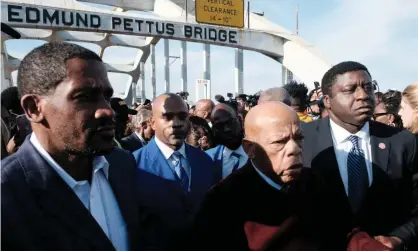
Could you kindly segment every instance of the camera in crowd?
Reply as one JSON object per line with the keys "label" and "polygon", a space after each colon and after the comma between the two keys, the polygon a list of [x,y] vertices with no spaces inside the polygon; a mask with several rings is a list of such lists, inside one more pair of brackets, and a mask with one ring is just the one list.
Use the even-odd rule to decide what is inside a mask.
{"label": "camera in crowd", "polygon": [[238,100],[240,100],[244,102],[247,107],[251,108],[257,105],[260,94],[259,93],[253,94],[255,95],[240,94],[235,97],[232,93],[227,93],[227,100],[221,95],[219,95],[219,94],[215,96],[215,100],[220,103],[224,103],[229,105],[235,109],[238,109]]}
{"label": "camera in crowd", "polygon": [[175,94],[178,95],[181,97],[183,98],[181,99],[187,100],[189,95],[189,93],[187,92],[179,92]]}

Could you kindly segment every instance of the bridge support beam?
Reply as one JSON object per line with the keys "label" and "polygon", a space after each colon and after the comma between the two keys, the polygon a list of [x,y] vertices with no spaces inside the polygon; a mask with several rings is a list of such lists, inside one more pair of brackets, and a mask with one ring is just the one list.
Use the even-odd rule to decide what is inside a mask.
{"label": "bridge support beam", "polygon": [[155,66],[156,60],[155,49],[155,45],[151,44],[153,45],[150,45],[151,53],[151,77],[152,95],[152,96],[153,101],[156,97],[156,71]]}
{"label": "bridge support beam", "polygon": [[244,90],[243,75],[243,50],[241,49],[235,49],[235,82],[234,89],[235,95],[242,94],[243,94]]}
{"label": "bridge support beam", "polygon": [[165,69],[164,76],[165,74],[165,81],[164,90],[166,93],[170,92],[170,56],[169,41],[168,39],[164,39],[164,55],[165,61],[164,65]]}
{"label": "bridge support beam", "polygon": [[[203,47],[203,59],[204,57],[203,64],[203,79],[209,80],[210,82],[211,78],[211,69],[210,65],[211,51],[210,44],[204,44]],[[210,99],[211,97],[211,84],[208,84],[205,88],[205,98]]]}
{"label": "bridge support beam", "polygon": [[185,41],[181,41],[181,51],[180,55],[181,59],[181,91],[183,92],[187,92],[188,88],[187,87],[187,42]]}
{"label": "bridge support beam", "polygon": [[145,89],[145,62],[140,62],[140,75],[139,79],[141,88],[141,100],[142,104],[144,102],[146,98]]}

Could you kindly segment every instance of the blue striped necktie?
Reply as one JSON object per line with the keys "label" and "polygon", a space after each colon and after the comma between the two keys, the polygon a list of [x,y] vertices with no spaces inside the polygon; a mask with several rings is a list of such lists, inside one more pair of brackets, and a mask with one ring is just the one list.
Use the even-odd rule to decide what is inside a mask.
{"label": "blue striped necktie", "polygon": [[238,153],[234,152],[231,155],[231,157],[235,159],[236,161],[236,162],[232,170],[232,172],[236,171],[239,167],[240,161],[240,155]]}
{"label": "blue striped necktie", "polygon": [[173,153],[173,158],[176,160],[175,169],[176,174],[180,183],[181,188],[182,188],[185,193],[189,192],[189,178],[186,172],[182,163],[182,154],[177,151]]}
{"label": "blue striped necktie", "polygon": [[357,136],[351,135],[348,139],[352,142],[353,146],[348,155],[347,161],[348,175],[348,196],[353,212],[357,212],[360,208],[363,200],[368,188],[369,183],[365,157],[363,150],[359,146],[359,139]]}

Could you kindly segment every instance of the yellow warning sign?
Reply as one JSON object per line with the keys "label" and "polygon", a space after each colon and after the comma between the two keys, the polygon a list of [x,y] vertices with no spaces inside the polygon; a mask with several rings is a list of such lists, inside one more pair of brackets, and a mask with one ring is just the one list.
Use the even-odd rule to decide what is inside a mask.
{"label": "yellow warning sign", "polygon": [[242,28],[244,27],[244,0],[195,0],[195,14],[197,23],[202,23]]}

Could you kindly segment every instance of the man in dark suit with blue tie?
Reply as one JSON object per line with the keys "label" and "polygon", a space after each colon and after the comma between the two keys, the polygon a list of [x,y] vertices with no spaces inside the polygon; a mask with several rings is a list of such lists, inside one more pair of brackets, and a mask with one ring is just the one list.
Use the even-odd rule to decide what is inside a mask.
{"label": "man in dark suit with blue tie", "polygon": [[21,104],[33,130],[18,151],[1,162],[1,206],[2,250],[100,250],[104,251],[117,250],[137,250],[139,241],[139,209],[135,193],[135,162],[130,153],[112,147],[115,134],[114,114],[108,102],[113,93],[105,67],[100,57],[93,52],[77,45],[65,43],[50,43],[35,49],[26,56],[21,63],[18,76],[18,87],[22,96]]}
{"label": "man in dark suit with blue tie", "polygon": [[152,126],[155,131],[155,137],[145,146],[133,153],[139,170],[138,179],[140,200],[140,204],[152,211],[160,218],[155,231],[155,246],[155,250],[185,250],[190,243],[188,233],[193,223],[194,217],[199,208],[202,201],[213,183],[212,167],[213,163],[209,156],[199,149],[188,145],[184,142],[189,128],[188,109],[183,99],[178,95],[167,93],[160,96],[153,101],[152,108],[153,115],[151,121]]}
{"label": "man in dark suit with blue tie", "polygon": [[222,104],[217,104],[212,112],[211,122],[212,120],[212,129],[214,134],[215,140],[218,145],[217,147],[207,150],[206,152],[213,160],[215,165],[213,169],[214,175],[214,182],[218,182],[233,172],[244,166],[247,162],[248,158],[242,146],[243,134],[243,128],[238,118],[235,110],[227,104],[220,103]]}
{"label": "man in dark suit with blue tie", "polygon": [[[387,246],[389,250],[400,250],[404,245],[409,246],[410,250],[416,250],[418,230],[418,150],[417,138],[407,131],[391,127],[371,120],[375,106],[374,91],[371,75],[365,66],[356,62],[343,62],[334,66],[323,76],[321,89],[324,95],[324,104],[328,111],[330,117],[301,125],[305,133],[304,148],[304,165],[311,168],[324,179],[328,186],[335,213],[335,221],[334,234],[344,237],[354,228],[366,232],[373,238]],[[341,243],[345,242],[344,238]]]}

